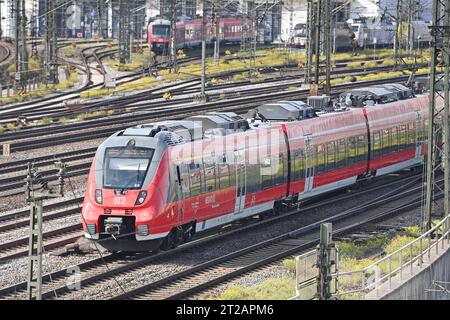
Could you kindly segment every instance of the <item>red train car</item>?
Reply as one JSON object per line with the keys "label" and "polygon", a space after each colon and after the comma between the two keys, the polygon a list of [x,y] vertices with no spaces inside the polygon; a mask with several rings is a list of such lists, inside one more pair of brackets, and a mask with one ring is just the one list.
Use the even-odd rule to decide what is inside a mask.
{"label": "red train car", "polygon": [[[193,19],[189,20],[180,21],[176,23],[176,45],[177,49],[182,48],[201,46],[202,34],[202,19]],[[148,25],[148,42],[153,52],[162,52],[168,50],[170,41],[170,20],[159,19],[152,22]],[[240,42],[242,31],[242,24],[243,22],[241,17],[227,17],[219,19],[219,38],[222,43],[229,43]],[[207,18],[206,33],[206,43],[208,44],[212,42],[212,37],[214,34],[212,20]],[[258,33],[259,42],[265,42],[265,32],[263,31]],[[253,23],[250,19],[248,23]]]}
{"label": "red train car", "polygon": [[[83,222],[86,237],[96,240],[110,250],[149,250],[157,248],[170,249],[191,238],[196,233],[253,215],[278,210],[282,207],[319,194],[341,188],[365,179],[421,164],[424,158],[428,96],[420,96],[409,99],[361,108],[352,108],[347,111],[293,121],[267,122],[252,126],[244,119],[234,113],[212,113],[183,120],[140,125],[116,133],[99,146],[91,168],[82,210]],[[281,102],[292,109],[309,108],[306,104],[299,102]]]}

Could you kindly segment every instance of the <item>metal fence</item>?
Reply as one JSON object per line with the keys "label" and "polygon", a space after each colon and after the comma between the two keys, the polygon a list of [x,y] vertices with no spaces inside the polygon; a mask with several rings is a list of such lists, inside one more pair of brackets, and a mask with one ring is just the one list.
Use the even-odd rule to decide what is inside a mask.
{"label": "metal fence", "polygon": [[295,300],[308,300],[313,299],[317,292],[317,277],[318,273],[317,262],[317,249],[315,249],[296,257],[295,262],[296,260],[296,296],[290,299]]}
{"label": "metal fence", "polygon": [[367,293],[374,290],[375,296],[379,297],[380,286],[386,284],[387,289],[391,289],[392,281],[393,277],[398,276],[401,283],[405,274],[414,275],[414,265],[421,267],[424,261],[430,261],[432,250],[439,254],[439,250],[443,250],[445,243],[449,244],[450,240],[450,214],[428,231],[416,239],[401,248],[363,269],[349,272],[338,272],[339,286],[341,292],[337,294],[342,298],[364,299]]}

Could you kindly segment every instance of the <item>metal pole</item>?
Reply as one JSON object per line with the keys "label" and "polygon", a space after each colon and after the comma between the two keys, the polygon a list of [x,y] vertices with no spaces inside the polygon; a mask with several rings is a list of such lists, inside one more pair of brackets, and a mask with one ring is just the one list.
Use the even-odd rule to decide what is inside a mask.
{"label": "metal pole", "polygon": [[3,33],[2,24],[3,20],[2,13],[2,6],[4,2],[3,0],[0,0],[0,42],[2,39]]}
{"label": "metal pole", "polygon": [[21,37],[20,70],[21,75],[22,89],[26,91],[26,84],[28,76],[28,62],[27,37],[27,20],[25,8],[25,0],[21,0],[21,13],[20,11],[21,33],[20,31]]}
{"label": "metal pole", "polygon": [[[54,163],[58,170],[58,192],[54,193],[49,189],[46,181],[39,181],[41,178],[34,168],[32,163],[28,163],[28,172],[26,180],[26,199],[30,204],[30,228],[29,239],[28,266],[27,289],[27,296],[28,300],[33,299],[33,289],[36,289],[36,300],[42,300],[42,265],[43,243],[43,200],[60,197],[64,196],[64,178],[66,170],[66,165],[62,162],[59,161]],[[34,178],[38,181],[44,192],[38,192],[33,185]]]}
{"label": "metal pole", "polygon": [[[394,44],[394,68],[396,69],[399,65],[399,60],[401,59],[402,37],[402,24],[403,20],[402,11],[402,0],[397,0],[396,13],[396,28]],[[399,53],[400,50],[400,55]]]}
{"label": "metal pole", "polygon": [[324,20],[324,41],[325,59],[326,77],[324,87],[324,94],[330,95],[331,87],[331,31],[331,22],[333,18],[331,14],[331,5],[330,0],[322,0],[325,1],[323,14]]}
{"label": "metal pole", "polygon": [[18,74],[20,69],[20,62],[19,49],[20,35],[19,31],[20,21],[20,14],[19,16],[20,7],[19,9],[20,4],[20,0],[15,0],[14,5],[14,11],[15,31],[15,70],[16,74]]}
{"label": "metal pole", "polygon": [[407,23],[408,29],[408,53],[410,57],[412,56],[413,52],[414,41],[413,34],[413,26],[412,26],[415,1],[416,0],[409,0],[408,7],[408,25]]}
{"label": "metal pole", "polygon": [[317,298],[320,300],[329,300],[331,297],[331,267],[332,263],[336,263],[331,259],[331,249],[334,245],[332,241],[332,223],[324,223],[320,225],[320,242],[318,246],[318,259],[317,264],[319,271],[317,282]]}
{"label": "metal pole", "polygon": [[[448,0],[444,2],[437,0],[433,0],[431,33],[432,37],[430,51],[431,55],[430,70],[429,124],[427,134],[428,142],[427,157],[427,165],[426,194],[422,225],[422,231],[425,232],[431,228],[431,216],[433,211],[433,207],[435,180],[435,171],[441,166],[444,172],[444,214],[448,215],[449,170],[448,166],[449,146],[449,125],[448,121],[449,111],[449,68],[450,18],[450,5]],[[438,69],[441,66],[438,59],[438,53],[442,56],[444,63],[444,74],[439,76]],[[444,92],[439,91],[436,85],[439,81],[443,81]],[[437,137],[442,137],[443,151],[436,142]],[[438,155],[441,150],[442,152],[442,163],[438,163]],[[443,108],[437,107],[437,101],[443,101]],[[442,132],[440,120],[442,113]]]}
{"label": "metal pole", "polygon": [[178,71],[177,65],[176,44],[176,25],[177,19],[176,4],[176,0],[170,0],[170,20],[171,24],[170,29],[170,55],[169,59],[170,71],[171,72],[177,73]]}
{"label": "metal pole", "polygon": [[315,21],[316,25],[315,40],[315,71],[314,69],[315,77],[315,84],[318,85],[319,83],[319,77],[320,69],[319,71],[320,63],[320,47],[321,19],[321,14],[322,0],[317,0],[316,17]]}
{"label": "metal pole", "polygon": [[450,56],[449,58],[450,51],[449,47],[450,43],[450,1],[447,0],[445,4],[444,37],[444,41],[443,52],[445,68],[444,71],[444,105],[443,128],[443,139],[444,147],[442,160],[442,164],[444,171],[444,216],[446,217],[449,213],[449,194],[450,190],[449,185],[449,136],[449,107],[450,99],[449,94],[450,86],[449,88],[450,75]]}
{"label": "metal pole", "polygon": [[315,19],[315,14],[313,2],[312,0],[308,0],[307,5],[307,26],[306,30],[307,34],[306,49],[306,54],[307,58],[306,63],[305,82],[310,84],[312,75],[313,53],[313,22]]}
{"label": "metal pole", "polygon": [[206,97],[205,90],[206,68],[206,26],[207,22],[206,15],[206,0],[203,0],[202,9],[202,66],[201,87],[201,99],[203,99]]}
{"label": "metal pole", "polygon": [[213,24],[215,28],[215,37],[214,56],[214,60],[215,64],[219,64],[220,54],[220,4],[219,0],[214,0],[213,5],[213,12],[214,16],[213,20]]}

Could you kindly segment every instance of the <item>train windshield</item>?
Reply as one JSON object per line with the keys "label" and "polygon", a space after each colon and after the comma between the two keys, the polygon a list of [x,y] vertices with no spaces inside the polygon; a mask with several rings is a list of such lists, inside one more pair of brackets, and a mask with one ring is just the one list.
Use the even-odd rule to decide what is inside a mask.
{"label": "train windshield", "polygon": [[170,26],[166,25],[153,25],[152,36],[154,38],[165,38],[169,37],[169,34]]}
{"label": "train windshield", "polygon": [[117,147],[107,148],[105,152],[103,174],[103,188],[124,189],[140,189],[143,183],[154,153],[153,149],[131,146],[126,147]]}
{"label": "train windshield", "polygon": [[299,37],[306,37],[306,24],[297,24],[294,29],[294,36]]}

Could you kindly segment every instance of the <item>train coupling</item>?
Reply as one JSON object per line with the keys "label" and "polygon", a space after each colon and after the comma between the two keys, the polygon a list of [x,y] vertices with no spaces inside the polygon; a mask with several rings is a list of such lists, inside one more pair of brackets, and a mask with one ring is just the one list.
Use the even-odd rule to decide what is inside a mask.
{"label": "train coupling", "polygon": [[123,225],[122,217],[108,217],[108,218],[104,220],[104,229],[107,234],[114,235],[120,235],[124,228],[124,223]]}

